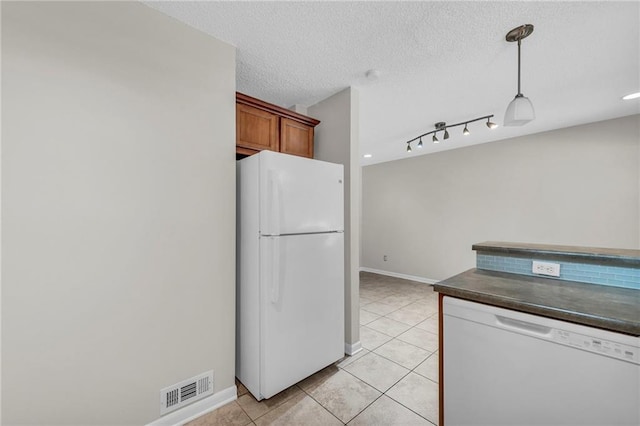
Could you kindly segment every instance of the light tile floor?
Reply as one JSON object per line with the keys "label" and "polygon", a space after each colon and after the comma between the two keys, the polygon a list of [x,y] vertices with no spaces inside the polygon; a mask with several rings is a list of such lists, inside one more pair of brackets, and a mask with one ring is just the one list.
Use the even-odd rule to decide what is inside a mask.
{"label": "light tile floor", "polygon": [[394,425],[438,425],[438,314],[437,294],[430,285],[371,273],[361,272],[360,277],[360,339],[364,349],[357,354],[339,361],[273,397],[259,402],[237,381],[239,399],[189,423],[189,426],[231,425],[237,426],[256,425]]}

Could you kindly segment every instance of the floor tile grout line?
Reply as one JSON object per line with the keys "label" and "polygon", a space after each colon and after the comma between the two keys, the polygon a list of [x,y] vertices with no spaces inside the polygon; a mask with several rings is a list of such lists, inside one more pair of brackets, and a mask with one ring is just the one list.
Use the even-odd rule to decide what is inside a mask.
{"label": "floor tile grout line", "polygon": [[254,419],[251,418],[251,417],[242,406],[238,401],[239,398],[236,398],[236,401],[235,401],[240,408],[250,420],[250,423],[254,423]]}
{"label": "floor tile grout line", "polygon": [[[358,413],[352,418],[348,421],[351,422],[352,421],[366,410],[378,400],[383,396],[386,394],[382,392],[381,394],[374,399],[371,403],[366,406]],[[344,424],[348,424],[348,422],[347,423]]]}
{"label": "floor tile grout line", "polygon": [[[407,342],[399,338],[399,337],[408,332],[412,329],[417,328],[418,330],[426,332],[433,335],[438,336],[438,334],[430,332],[430,331],[419,328],[417,326],[413,326],[401,333],[396,336],[392,336],[378,330],[372,328],[365,325],[360,325],[360,327],[365,327],[369,329],[384,335],[391,338],[391,340],[395,339],[399,340],[405,343],[410,344],[421,349],[434,353],[432,352],[436,352],[429,349]],[[372,349],[364,347],[366,349],[372,352],[384,345],[390,342],[390,340],[388,340],[383,343],[379,345]]]}
{"label": "floor tile grout line", "polygon": [[383,334],[386,336],[393,338],[395,337],[390,335],[389,335],[385,333],[381,332],[370,327],[364,326],[365,327],[376,332]]}
{"label": "floor tile grout line", "polygon": [[[398,311],[406,308],[406,307],[411,305],[411,304],[403,306],[399,308],[397,308],[384,314],[380,314],[380,313],[365,309],[368,305],[360,306],[360,309],[362,309],[368,312],[373,314],[378,315],[381,317],[386,317],[390,314],[394,313]],[[431,312],[426,319],[433,317],[433,315],[437,313],[437,311],[435,312]],[[393,307],[390,305],[386,305],[391,307]],[[380,303],[384,304],[385,303],[379,302]],[[390,318],[388,319],[392,319],[394,318]]]}
{"label": "floor tile grout line", "polygon": [[[430,353],[425,360],[438,351],[437,349],[433,351],[429,349],[424,348],[397,338],[398,337],[395,337],[390,340],[386,342],[372,350],[369,352],[373,352],[380,356],[384,357],[394,362],[399,365],[397,362],[389,358],[382,354],[375,352],[378,349],[394,340],[397,340],[401,342]],[[424,362],[424,359],[423,361],[420,362]]]}
{"label": "floor tile grout line", "polygon": [[[345,426],[348,422],[343,421],[339,418],[312,395],[304,389],[300,388],[302,391],[304,393],[314,401],[335,418]],[[351,418],[349,421],[352,420]]]}
{"label": "floor tile grout line", "polygon": [[360,378],[348,371],[344,370],[347,373],[351,375],[359,380],[363,382],[377,391],[382,393],[383,394],[384,394],[390,389],[396,385],[412,371],[407,369],[408,371],[402,375],[402,377],[395,382],[384,391],[382,391],[371,384]]}
{"label": "floor tile grout line", "polygon": [[[385,356],[374,351],[369,351],[369,353],[364,355],[346,366],[342,367],[336,366],[340,369],[350,374],[360,380],[364,382],[368,385],[381,392],[383,392],[376,388],[371,384],[347,370],[344,368],[350,366],[372,353],[385,359],[409,371],[404,375],[401,378],[385,391],[382,393],[385,393],[410,373],[412,372],[436,384],[437,385],[439,383],[431,379],[418,372],[414,371],[417,368],[428,359],[435,355],[438,350],[430,352],[428,356],[417,364],[415,367],[411,368],[406,367],[400,364],[392,359]],[[428,350],[412,345],[413,346],[426,351]],[[410,345],[410,343],[404,342]]]}
{"label": "floor tile grout line", "polygon": [[[254,419],[252,419],[248,412],[244,408],[238,401],[238,404],[240,407],[250,419],[254,422],[275,409],[279,407],[294,397],[295,393],[294,394],[285,399],[278,404],[272,407],[267,411]],[[274,395],[274,397],[282,392],[284,392],[290,388],[295,387],[304,392],[304,390],[298,386],[297,383]],[[251,396],[254,400],[256,398],[249,392],[245,393]],[[266,399],[261,400],[266,402]],[[259,403],[262,401],[255,401]],[[236,400],[236,401],[240,398],[237,398]]]}
{"label": "floor tile grout line", "polygon": [[400,405],[405,408],[414,413],[423,419],[432,424],[435,425],[435,423],[434,423],[419,413],[410,408],[394,398],[390,395],[388,395],[385,393],[386,396],[391,399],[396,403]]}
{"label": "floor tile grout line", "polygon": [[[364,383],[368,386],[380,393],[371,403],[366,406],[353,417],[348,421],[352,421],[354,419],[363,412],[376,401],[384,395],[386,395],[386,391],[381,391],[372,385],[368,383],[364,380],[356,376],[350,372],[343,369],[342,369],[345,373],[349,374],[358,380],[362,381]],[[401,379],[400,379],[388,388],[390,389],[394,386],[401,380],[406,376],[403,375]],[[398,401],[393,400],[396,402]],[[345,423],[346,424],[349,422]]]}
{"label": "floor tile grout line", "polygon": [[[410,371],[412,371],[434,354],[436,352],[431,352],[426,358],[419,362],[416,366],[411,369],[405,366],[400,364],[396,361],[382,354],[378,353],[374,351],[370,351],[377,355],[382,357]],[[420,348],[414,345],[413,346],[426,351],[426,349]],[[410,344],[406,342],[402,342],[408,344]],[[420,373],[415,373],[418,374]]]}
{"label": "floor tile grout line", "polygon": [[381,393],[373,402],[363,409],[350,420],[351,421],[356,417],[363,412],[378,399],[385,395],[396,403],[407,409],[425,420],[430,423],[436,425],[425,417],[419,413],[408,407],[395,399],[386,393],[390,390],[412,372],[430,381],[435,383],[434,381],[412,370],[410,370],[405,374],[385,391],[381,391],[373,386],[373,385],[358,377],[341,367],[337,367],[355,378],[363,382],[374,389]]}

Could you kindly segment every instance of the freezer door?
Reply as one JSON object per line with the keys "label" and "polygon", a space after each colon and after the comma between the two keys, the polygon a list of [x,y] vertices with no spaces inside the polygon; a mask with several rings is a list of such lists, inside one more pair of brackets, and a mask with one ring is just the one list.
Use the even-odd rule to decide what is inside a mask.
{"label": "freezer door", "polygon": [[260,154],[260,235],[275,235],[335,231],[343,231],[344,204],[343,197],[343,165],[336,164],[300,157],[263,150]]}
{"label": "freezer door", "polygon": [[261,238],[261,325],[260,348],[261,352],[260,381],[261,395],[253,395],[259,398],[268,398],[296,383],[344,356],[344,286],[343,233],[331,233]]}

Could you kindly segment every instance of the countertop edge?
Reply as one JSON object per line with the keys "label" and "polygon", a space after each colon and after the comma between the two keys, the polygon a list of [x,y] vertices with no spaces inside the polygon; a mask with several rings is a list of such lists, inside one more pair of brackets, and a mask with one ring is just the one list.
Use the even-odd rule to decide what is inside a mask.
{"label": "countertop edge", "polygon": [[640,268],[640,256],[626,253],[636,253],[636,250],[619,250],[599,248],[591,248],[590,251],[582,247],[561,246],[530,244],[524,244],[520,245],[513,243],[495,242],[494,241],[481,243],[473,244],[472,249],[478,252],[503,254],[536,257],[544,259],[562,259],[592,263],[596,263],[609,266],[620,266]]}
{"label": "countertop edge", "polygon": [[[434,284],[434,290],[443,295],[477,302],[522,312],[570,322],[634,336],[640,336],[640,324],[635,324],[613,318],[599,316],[581,312],[569,311],[554,307],[542,305],[526,301],[515,299],[497,294],[489,294],[485,292],[480,292],[454,286],[441,281],[441,282]],[[468,273],[473,273],[477,269],[472,269],[449,279],[454,279]],[[518,279],[516,274],[513,279]]]}

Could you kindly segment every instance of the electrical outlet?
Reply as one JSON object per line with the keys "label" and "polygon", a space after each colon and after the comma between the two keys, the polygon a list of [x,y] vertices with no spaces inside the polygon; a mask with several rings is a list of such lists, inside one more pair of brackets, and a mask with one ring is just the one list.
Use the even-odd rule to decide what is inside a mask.
{"label": "electrical outlet", "polygon": [[383,256],[383,261],[387,261],[388,260],[388,256],[386,255]]}
{"label": "electrical outlet", "polygon": [[551,276],[558,277],[560,276],[560,264],[555,263],[545,262],[533,261],[532,266],[532,272],[535,274]]}

